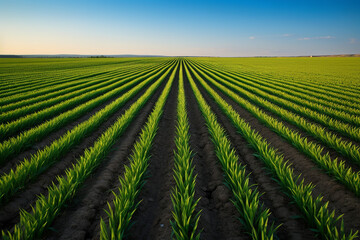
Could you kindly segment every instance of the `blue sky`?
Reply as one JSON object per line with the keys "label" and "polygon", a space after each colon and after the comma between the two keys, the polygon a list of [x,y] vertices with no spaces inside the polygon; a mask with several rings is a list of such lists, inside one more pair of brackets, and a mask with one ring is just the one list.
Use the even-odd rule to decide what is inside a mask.
{"label": "blue sky", "polygon": [[123,1],[47,0],[0,0],[0,54],[149,54],[172,55],[229,56],[282,56],[327,54],[360,53],[360,1],[341,0],[337,1],[333,0],[322,1],[318,0],[236,1]]}

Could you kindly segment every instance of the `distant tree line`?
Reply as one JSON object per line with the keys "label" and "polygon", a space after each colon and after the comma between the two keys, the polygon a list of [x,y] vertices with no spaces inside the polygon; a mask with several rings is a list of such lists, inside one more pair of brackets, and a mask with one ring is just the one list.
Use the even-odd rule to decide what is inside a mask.
{"label": "distant tree line", "polygon": [[0,55],[0,58],[22,58],[22,56],[18,55]]}
{"label": "distant tree line", "polygon": [[110,56],[101,55],[99,56],[90,56],[90,58],[114,58]]}

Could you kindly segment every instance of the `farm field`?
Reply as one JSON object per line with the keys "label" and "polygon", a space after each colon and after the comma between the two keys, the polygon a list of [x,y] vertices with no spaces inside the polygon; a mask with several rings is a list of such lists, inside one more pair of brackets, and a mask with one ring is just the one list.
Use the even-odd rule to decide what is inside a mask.
{"label": "farm field", "polygon": [[326,57],[302,58],[183,58],[155,57],[151,58],[117,58],[0,59],[0,226],[2,239],[262,239],[358,239],[360,223],[360,58]]}

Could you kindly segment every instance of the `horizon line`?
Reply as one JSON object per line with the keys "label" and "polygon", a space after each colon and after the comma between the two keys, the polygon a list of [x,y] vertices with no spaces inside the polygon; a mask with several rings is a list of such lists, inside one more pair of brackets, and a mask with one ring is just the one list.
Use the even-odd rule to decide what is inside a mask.
{"label": "horizon line", "polygon": [[205,55],[170,55],[148,54],[0,54],[0,58],[16,58],[29,57],[38,58],[45,57],[52,58],[50,57],[64,58],[68,57],[71,58],[80,57],[78,58],[85,57],[83,58],[90,57],[112,57],[116,58],[118,56],[122,56],[127,57],[125,56],[142,57],[204,57],[235,58],[268,57],[310,57],[333,56],[345,56],[360,57],[360,53],[342,53],[338,54],[318,54],[310,55],[312,54],[302,55],[265,55],[243,56],[227,56]]}

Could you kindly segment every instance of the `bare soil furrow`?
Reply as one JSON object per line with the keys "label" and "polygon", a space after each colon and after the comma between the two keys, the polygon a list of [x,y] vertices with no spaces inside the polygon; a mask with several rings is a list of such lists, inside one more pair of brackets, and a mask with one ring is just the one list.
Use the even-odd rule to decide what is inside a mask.
{"label": "bare soil furrow", "polygon": [[170,196],[170,192],[175,183],[173,178],[174,154],[175,144],[174,140],[175,134],[176,112],[177,102],[178,80],[178,71],[164,108],[163,114],[160,120],[159,125],[150,154],[149,164],[146,175],[147,179],[140,193],[138,198],[141,202],[133,218],[133,225],[129,230],[129,234],[127,239],[170,239],[172,230],[170,223],[172,215],[172,208]]}
{"label": "bare soil furrow", "polygon": [[[52,132],[48,135],[38,142],[34,142],[30,149],[23,151],[18,155],[8,160],[8,161],[5,165],[0,168],[0,174],[6,173],[13,169],[17,167],[15,166],[25,158],[29,158],[38,151],[42,149],[54,141],[79,124],[87,120],[91,117],[97,112],[99,111],[119,97],[123,94],[118,95],[113,97],[107,101],[101,104],[72,122],[67,124],[61,128]],[[137,96],[142,96],[140,95],[146,91],[143,89],[129,102],[134,102]]]}
{"label": "bare soil furrow", "polygon": [[[337,215],[344,214],[344,222],[347,227],[356,230],[360,230],[360,216],[358,213],[360,210],[360,199],[358,198],[343,185],[317,167],[313,161],[308,158],[301,152],[297,150],[294,146],[287,142],[274,132],[268,128],[257,119],[249,112],[241,107],[229,98],[217,90],[217,91],[240,115],[244,119],[270,143],[270,145],[278,149],[292,165],[294,169],[294,173],[298,175],[301,174],[302,178],[304,178],[306,183],[312,182],[316,186],[314,190],[314,197],[320,194],[324,196],[324,202],[329,200],[329,206],[330,210],[336,210]],[[212,99],[208,98],[213,105],[215,104]],[[224,115],[220,112],[218,112],[219,115]]]}
{"label": "bare soil furrow", "polygon": [[[47,187],[55,180],[55,176],[59,175],[63,175],[65,170],[70,167],[75,163],[77,158],[82,155],[85,149],[92,146],[98,137],[120,117],[130,105],[136,101],[146,90],[146,87],[123,106],[123,107],[110,117],[92,133],[84,138],[80,144],[76,146],[70,151],[64,155],[62,159],[54,164],[33,182],[26,186],[24,190],[17,193],[8,203],[1,207],[0,212],[0,229],[7,229],[19,221],[19,209],[22,208],[26,210],[31,210],[30,205],[36,201],[38,194],[47,194]],[[76,123],[72,123],[66,130],[62,129],[61,131],[69,130],[80,123],[80,118]],[[151,101],[154,101],[154,97],[159,96],[158,92],[152,97]],[[160,88],[164,87],[164,82],[160,87]],[[87,116],[88,119],[91,115]]]}
{"label": "bare soil furrow", "polygon": [[[355,142],[356,133],[347,134],[329,123],[321,123],[303,108],[298,115],[313,125],[300,127],[289,118],[264,106],[254,96],[266,99],[271,103],[293,112],[289,106],[293,100],[281,107],[276,99],[271,99],[272,92],[257,92],[261,79],[282,78],[290,80],[307,78],[312,87],[307,89],[310,95],[317,91],[315,86],[325,86],[334,95],[333,86],[339,94],[357,86],[356,58],[202,58],[198,57],[101,59],[24,59],[4,60],[2,65],[4,81],[0,95],[9,94],[21,99],[31,97],[31,91],[40,92],[51,85],[58,86],[57,82],[46,83],[45,79],[53,76],[63,83],[69,80],[87,80],[97,76],[106,79],[127,70],[133,71],[170,63],[188,64],[193,67],[190,72],[200,92],[217,117],[218,123],[223,127],[240,164],[244,166],[252,189],[257,189],[256,201],[247,199],[252,203],[258,202],[271,212],[267,224],[279,226],[274,235],[274,240],[297,240],[336,239],[335,228],[347,236],[351,230],[360,232],[360,197],[335,178],[320,167],[315,156],[306,154],[306,147],[294,147],[302,141],[277,132],[276,127],[259,120],[259,115],[244,105],[240,105],[208,79],[212,77],[211,72],[219,77],[216,81],[248,101],[279,123],[322,148],[322,154],[329,154],[331,159],[341,161],[354,172],[360,173],[360,165],[356,163],[355,148],[348,151],[344,148],[324,143],[329,140],[320,136],[323,132],[305,130],[309,127],[320,127],[347,142],[360,148],[360,142]],[[114,206],[115,194],[119,194],[120,180],[130,165],[129,158],[148,118],[170,78],[170,72],[140,109],[136,108],[136,113],[125,129],[115,133],[111,127],[146,91],[159,77],[153,80],[124,104],[119,104],[117,110],[98,124],[97,128],[88,129],[88,134],[56,148],[50,156],[43,155],[42,169],[36,170],[38,175],[27,181],[21,180],[28,171],[23,168],[16,181],[10,180],[3,183],[13,183],[14,193],[3,193],[0,209],[0,229],[2,238],[56,240],[100,240],[100,219],[104,220],[106,225],[110,226],[107,211]],[[195,189],[194,199],[197,203],[194,214],[200,216],[196,231],[202,240],[249,240],[254,238],[243,223],[241,212],[233,205],[234,195],[226,183],[229,172],[225,175],[215,150],[221,140],[214,144],[207,125],[185,71],[183,75],[187,116],[189,127],[190,143]],[[129,206],[137,206],[129,222],[122,219],[119,227],[127,226],[122,237],[128,240],[144,239],[149,240],[175,239],[172,228],[173,212],[172,192],[177,184],[174,178],[174,161],[180,68],[178,69],[167,96],[158,124],[151,148],[146,148],[148,156],[146,169],[140,168],[145,180],[138,191],[130,187],[130,192],[137,194]],[[345,231],[340,227],[341,222],[331,223],[324,221],[313,227],[311,216],[306,218],[288,189],[281,188],[277,177],[266,166],[266,155],[257,153],[249,143],[262,144],[256,137],[240,133],[211,95],[197,78],[201,76],[239,115],[256,132],[281,155],[293,171],[293,177],[299,176],[300,185],[313,184],[312,197],[322,196],[322,204],[326,204],[326,211],[335,211],[335,217],[342,216]],[[85,122],[116,99],[124,95],[125,91],[62,125],[45,136],[39,137],[21,149],[20,153],[13,154],[0,164],[0,174],[2,181],[10,171],[14,171],[26,159],[30,159],[80,124]],[[235,87],[227,86],[216,73],[227,72],[226,68],[239,71],[231,78],[239,81],[243,78],[250,80],[259,79],[258,84],[248,89],[250,81]],[[351,108],[338,108],[346,112],[357,107],[358,100],[353,97],[354,103],[333,99],[341,105],[351,105]],[[69,179],[59,183],[57,178],[70,173]],[[84,152],[96,143],[96,147],[83,159]],[[56,157],[56,151],[64,146],[61,157]],[[38,195],[43,195],[49,202],[41,202]],[[53,190],[47,189],[54,183],[59,185]],[[319,233],[320,229],[329,228],[328,233]],[[115,235],[107,237],[104,233],[103,239],[115,239]],[[74,171],[66,172],[75,165],[79,167]],[[14,96],[16,89],[21,90],[18,96]],[[330,213],[325,213],[327,220],[332,217]],[[36,214],[31,213],[36,202]],[[81,166],[76,164],[81,156]],[[314,112],[320,110],[310,106]],[[267,153],[272,152],[258,146]],[[202,65],[210,71],[202,70]],[[42,100],[41,96],[33,100]],[[303,207],[310,211],[308,205]],[[22,211],[30,212],[20,215]],[[149,147],[146,140],[144,146]]]}
{"label": "bare soil furrow", "polygon": [[102,164],[96,169],[91,178],[87,179],[72,201],[53,223],[51,229],[44,234],[44,239],[99,239],[99,230],[100,216],[104,217],[104,210],[107,206],[107,202],[112,200],[113,195],[112,191],[116,191],[119,183],[118,179],[122,174],[125,166],[128,162],[127,157],[130,155],[132,147],[141,129],[152,109],[163,88],[165,83],[163,83],[156,92],[146,104],[140,113],[130,125],[123,135],[114,146],[113,151],[104,159]]}
{"label": "bare soil furrow", "polygon": [[265,204],[263,205],[272,211],[271,219],[276,225],[283,224],[278,231],[278,237],[281,239],[315,239],[312,232],[308,229],[305,221],[301,219],[295,219],[294,216],[298,216],[300,213],[296,206],[292,204],[289,198],[287,198],[286,194],[282,192],[278,185],[272,178],[265,168],[265,166],[259,159],[255,157],[255,151],[251,149],[246,140],[240,135],[227,117],[223,113],[218,106],[201,85],[197,84],[200,91],[218,118],[219,123],[224,127],[237,153],[242,164],[247,165],[247,170],[251,173],[250,178],[252,184],[256,184],[260,193],[264,193],[260,199]]}
{"label": "bare soil furrow", "polygon": [[230,200],[232,192],[224,185],[224,178],[222,170],[215,153],[214,147],[207,129],[206,124],[186,76],[186,73],[184,76],[184,84],[187,103],[187,108],[190,126],[190,141],[191,147],[194,152],[194,162],[196,178],[195,199],[201,198],[197,206],[197,211],[201,211],[201,215],[198,228],[201,230],[201,239],[234,239],[252,239],[245,232],[245,230],[239,221],[240,215]]}
{"label": "bare soil furrow", "polygon": [[[332,158],[333,159],[337,158],[340,161],[344,161],[348,167],[350,167],[356,172],[360,171],[360,166],[349,159],[345,157],[335,150],[329,147],[323,142],[322,141],[317,139],[313,136],[307,132],[301,129],[297,126],[289,122],[288,122],[284,119],[270,111],[264,107],[255,103],[255,102],[250,99],[246,99],[246,96],[245,99],[251,103],[259,108],[268,115],[280,122],[292,131],[300,133],[302,137],[304,137],[313,142],[319,145],[323,148],[323,152],[324,154],[328,152]],[[329,129],[327,129],[327,131],[332,133],[339,137],[341,139],[345,141],[353,143],[354,145],[359,147],[360,145],[352,140],[348,138],[338,135],[338,133]],[[313,121],[308,119],[308,123],[309,122],[323,128],[323,126]],[[216,89],[216,87],[209,82],[212,87]]]}

